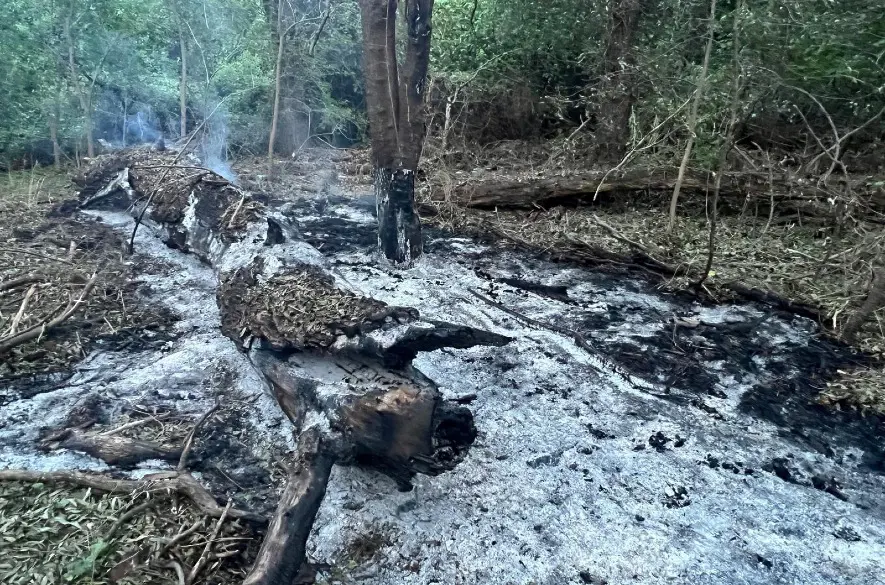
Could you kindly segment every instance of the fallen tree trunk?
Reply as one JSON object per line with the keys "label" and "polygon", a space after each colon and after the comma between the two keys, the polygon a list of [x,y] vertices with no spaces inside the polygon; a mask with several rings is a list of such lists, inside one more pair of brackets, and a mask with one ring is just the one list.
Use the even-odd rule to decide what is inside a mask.
{"label": "fallen tree trunk", "polygon": [[[559,176],[518,179],[506,179],[466,180],[444,189],[434,186],[430,189],[432,199],[475,208],[526,209],[546,208],[564,204],[570,205],[594,203],[605,204],[620,195],[645,191],[672,191],[678,176],[676,169],[636,169],[618,173],[595,171]],[[805,212],[814,210],[807,203],[819,204],[822,212],[831,207],[827,200],[847,188],[851,191],[860,192],[866,191],[867,177],[846,182],[844,177],[833,177],[827,185],[821,185],[808,179],[784,173],[770,175],[766,172],[741,171],[723,173],[721,179],[720,198],[745,198],[749,192],[767,193],[774,189],[777,202],[792,202],[805,205]],[[705,194],[713,182],[708,174],[689,171],[683,180],[681,190],[687,193]],[[870,197],[868,204],[875,209],[885,210],[885,197]]]}
{"label": "fallen tree trunk", "polygon": [[348,290],[326,269],[323,255],[302,240],[293,224],[281,213],[267,209],[261,201],[191,160],[178,165],[174,154],[131,151],[100,158],[76,180],[82,187],[81,206],[105,205],[141,216],[169,246],[194,254],[215,268],[219,282],[217,295],[222,331],[246,352],[254,366],[263,375],[283,412],[292,422],[300,444],[287,487],[248,583],[277,583],[296,574],[304,559],[304,545],[323,495],[332,463],[368,465],[394,478],[401,489],[409,489],[415,473],[435,475],[456,467],[477,435],[470,410],[444,399],[435,384],[410,365],[419,351],[478,345],[504,345],[509,338],[465,326],[422,319],[415,309],[391,306]]}

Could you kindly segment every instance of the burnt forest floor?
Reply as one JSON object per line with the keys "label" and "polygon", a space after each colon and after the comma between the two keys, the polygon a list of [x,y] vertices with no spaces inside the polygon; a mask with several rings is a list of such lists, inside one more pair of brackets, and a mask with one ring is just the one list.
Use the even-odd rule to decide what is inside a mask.
{"label": "burnt forest floor", "polygon": [[[885,430],[880,357],[885,338],[877,323],[867,328],[855,349],[831,339],[812,321],[762,304],[719,303],[686,292],[685,282],[666,281],[625,266],[584,263],[556,252],[584,239],[620,250],[623,244],[592,219],[594,213],[631,239],[672,251],[670,261],[703,265],[707,229],[703,204],[690,205],[680,221],[679,246],[660,237],[664,216],[660,198],[634,208],[482,212],[436,203],[426,207],[426,257],[414,270],[399,272],[377,266],[371,187],[366,152],[312,153],[269,170],[263,160],[235,164],[241,183],[293,217],[306,240],[326,255],[338,277],[362,294],[517,337],[512,347],[435,352],[419,357],[415,365],[475,412],[481,436],[469,460],[451,474],[421,482],[413,494],[392,494],[384,478],[356,469],[336,469],[312,539],[310,554],[320,567],[320,583],[604,583],[713,582],[870,583],[885,571],[885,511],[880,500],[885,478]],[[14,349],[0,364],[0,467],[110,471],[96,460],[47,443],[54,429],[79,425],[176,446],[221,392],[233,400],[209,419],[193,454],[193,471],[220,497],[270,515],[291,441],[279,414],[238,352],[216,331],[212,270],[139,237],[134,257],[122,253],[128,223],[125,217],[58,213],[57,203],[72,196],[69,184],[55,172],[11,173],[0,186],[0,283],[33,276],[25,285],[0,292],[2,335],[32,289],[17,330],[34,325],[81,293],[96,271],[99,276],[82,309],[58,328]],[[168,558],[187,568],[199,556],[216,524],[183,499],[163,497],[119,527],[116,518],[146,501],[146,494],[102,495],[61,485],[0,483],[0,539],[16,553],[0,559],[0,582],[176,583]],[[827,310],[858,302],[864,265],[843,263],[844,250],[874,250],[861,230],[839,242],[825,271],[815,261],[823,255],[814,227],[769,223],[761,212],[725,217],[710,290],[733,275]],[[240,522],[228,522],[205,578],[218,583],[240,582],[261,537]],[[156,558],[170,538],[196,526],[171,552]],[[125,472],[132,478],[164,466],[164,462],[150,462]]]}

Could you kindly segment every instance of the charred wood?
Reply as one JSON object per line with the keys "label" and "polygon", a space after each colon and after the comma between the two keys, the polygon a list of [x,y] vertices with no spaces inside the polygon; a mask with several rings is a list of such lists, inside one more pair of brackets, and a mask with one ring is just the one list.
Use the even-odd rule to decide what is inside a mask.
{"label": "charred wood", "polygon": [[[462,325],[423,319],[415,309],[388,305],[350,290],[326,269],[324,256],[301,239],[297,229],[282,213],[268,209],[250,194],[207,170],[177,165],[178,155],[137,151],[98,161],[81,176],[81,205],[108,204],[146,218],[168,246],[196,255],[215,269],[220,283],[216,293],[223,333],[240,347],[267,382],[273,396],[299,436],[299,451],[270,530],[248,584],[289,582],[301,568],[306,543],[333,464],[370,466],[394,478],[401,489],[409,489],[415,473],[435,475],[454,468],[464,457],[477,435],[469,409],[444,399],[435,384],[410,365],[417,353],[441,348],[507,344],[510,338]],[[159,176],[151,169],[172,166]]]}
{"label": "charred wood", "polygon": [[[473,208],[527,209],[548,208],[558,205],[603,204],[620,195],[632,193],[672,191],[677,179],[676,169],[636,169],[619,175],[598,171],[559,176],[524,179],[504,179],[468,180],[454,185],[450,193],[440,188],[430,187],[433,200],[446,201]],[[771,176],[766,172],[723,172],[719,196],[724,199],[731,198],[743,201],[748,193],[774,191],[776,201],[791,202],[803,207],[803,212],[829,215],[832,206],[827,200],[845,188],[863,194],[867,180],[859,178],[847,184],[840,183],[844,178],[832,177],[831,183],[821,185],[806,179],[785,174]],[[683,180],[682,189],[686,194],[706,195],[708,183],[708,175],[688,172]],[[869,197],[865,203],[874,209],[885,210],[885,197]]]}
{"label": "charred wood", "polygon": [[76,429],[68,429],[59,435],[52,438],[46,445],[85,453],[96,458],[100,459],[109,465],[124,468],[131,468],[141,462],[153,459],[176,461],[181,457],[181,449],[165,447],[155,443],[137,440],[121,436],[88,434]]}

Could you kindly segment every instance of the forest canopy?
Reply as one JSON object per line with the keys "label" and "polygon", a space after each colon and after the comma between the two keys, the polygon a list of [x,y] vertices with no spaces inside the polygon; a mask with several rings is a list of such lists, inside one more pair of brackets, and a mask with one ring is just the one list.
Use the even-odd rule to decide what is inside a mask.
{"label": "forest canopy", "polygon": [[[307,144],[341,146],[362,143],[366,136],[358,6],[350,0],[8,0],[0,37],[4,58],[0,63],[0,158],[7,166],[35,161],[51,164],[55,141],[64,160],[88,152],[88,134],[115,146],[180,136],[182,103],[186,114],[185,131],[191,131],[212,112],[219,145],[203,145],[222,156],[265,152],[270,133],[277,52],[281,53],[281,118],[276,147],[288,154]],[[702,67],[711,9],[709,0],[436,0],[430,74],[431,136],[445,132],[448,145],[457,140],[484,143],[510,139],[568,136],[578,128],[589,137],[597,131],[606,101],[619,100],[629,105],[627,139],[635,141],[681,109],[694,93]],[[707,90],[699,106],[697,163],[712,167],[727,115],[734,77],[740,76],[741,88],[736,140],[764,147],[802,148],[835,126],[843,132],[862,125],[885,106],[885,15],[875,0],[795,0],[786,2],[721,0],[715,12]],[[612,35],[629,25],[626,52],[612,54]],[[881,124],[872,124],[852,137],[856,147],[881,133]],[[622,89],[605,86],[613,67],[622,70]],[[685,128],[674,127],[672,140],[685,139]]]}

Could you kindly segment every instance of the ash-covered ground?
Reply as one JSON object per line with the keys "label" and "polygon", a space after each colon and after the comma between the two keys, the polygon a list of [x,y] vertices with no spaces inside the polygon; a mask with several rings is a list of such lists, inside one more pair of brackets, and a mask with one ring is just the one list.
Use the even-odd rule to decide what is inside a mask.
{"label": "ash-covered ground", "polygon": [[[337,467],[310,541],[310,558],[321,565],[320,582],[399,584],[525,584],[792,583],[810,585],[885,583],[885,444],[881,420],[825,410],[812,402],[827,373],[852,359],[846,350],[820,339],[812,322],[749,305],[714,307],[659,292],[635,277],[553,264],[438,232],[427,232],[426,256],[410,271],[386,269],[374,257],[374,220],[363,198],[326,196],[285,205],[308,241],[325,254],[341,285],[390,303],[415,307],[428,317],[477,326],[516,338],[506,347],[439,351],[420,355],[415,366],[439,384],[445,395],[471,407],[480,435],[465,461],[452,472],[434,478],[418,477],[413,492],[400,493],[391,479],[362,469]],[[107,422],[132,405],[160,405],[195,417],[206,410],[220,391],[237,405],[198,450],[198,470],[216,494],[233,494],[238,503],[269,514],[281,474],[276,464],[292,446],[289,427],[248,362],[219,331],[212,269],[163,245],[143,229],[133,261],[152,267],[143,274],[145,300],[178,312],[177,339],[151,351],[94,353],[69,380],[21,395],[10,389],[0,403],[0,467],[103,469],[104,465],[84,455],[41,451],[36,444],[45,429],[58,426],[91,394],[107,399],[100,412]],[[102,212],[102,219],[121,228],[130,225],[126,216]],[[140,475],[164,466],[158,461],[129,472]]]}

